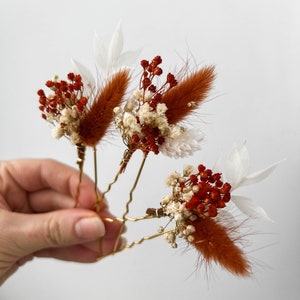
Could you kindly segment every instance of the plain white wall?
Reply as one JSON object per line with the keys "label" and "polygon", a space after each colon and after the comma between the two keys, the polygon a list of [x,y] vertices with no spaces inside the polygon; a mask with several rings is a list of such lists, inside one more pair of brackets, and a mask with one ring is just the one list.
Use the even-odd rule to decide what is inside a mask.
{"label": "plain white wall", "polygon": [[[165,69],[179,68],[186,57],[193,57],[198,64],[215,64],[218,75],[211,98],[200,111],[203,129],[206,135],[205,146],[194,157],[184,160],[175,160],[151,156],[146,164],[140,185],[136,192],[136,203],[133,207],[139,216],[147,206],[155,206],[168,191],[164,185],[165,177],[174,170],[179,170],[187,163],[212,165],[221,153],[227,154],[235,141],[241,145],[246,139],[254,171],[283,158],[287,158],[269,178],[258,185],[241,191],[260,202],[276,223],[251,222],[251,230],[257,233],[248,237],[250,244],[248,251],[254,263],[254,276],[250,279],[239,279],[216,267],[209,271],[201,269],[194,274],[197,257],[193,251],[173,250],[162,238],[152,241],[92,265],[84,265],[54,261],[50,259],[36,259],[22,267],[0,290],[0,299],[5,300],[120,299],[296,299],[299,291],[300,268],[299,243],[299,208],[300,126],[299,76],[300,58],[299,21],[300,1],[260,0],[243,1],[231,0],[140,1],[136,0],[83,1],[51,0],[0,0],[0,80],[1,98],[0,114],[0,160],[28,157],[51,157],[75,166],[76,153],[67,141],[57,141],[52,138],[48,127],[40,117],[36,92],[54,73],[62,76],[70,71],[70,58],[74,57],[93,68],[93,39],[94,31],[108,40],[117,23],[122,20],[125,39],[125,50],[144,48],[140,57],[150,59],[159,53],[163,58]],[[120,141],[116,139],[103,144],[99,150],[100,189],[112,179],[124,149]],[[140,157],[137,155],[128,171],[110,195],[111,209],[120,215],[123,201]],[[155,232],[158,224],[141,224],[139,230],[148,234]],[[86,171],[92,175],[91,153],[89,151]]]}

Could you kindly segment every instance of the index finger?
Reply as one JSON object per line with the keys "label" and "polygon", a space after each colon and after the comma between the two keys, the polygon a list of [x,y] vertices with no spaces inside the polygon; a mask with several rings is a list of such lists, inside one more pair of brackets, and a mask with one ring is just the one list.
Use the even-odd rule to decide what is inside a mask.
{"label": "index finger", "polygon": [[[60,194],[66,198],[75,199],[78,193],[79,175],[79,171],[71,167],[57,161],[49,159],[24,159],[8,162],[7,166],[8,171],[13,178],[18,187],[29,193],[30,203],[35,211],[35,203],[38,203],[40,212],[44,204],[49,206]],[[93,181],[87,176],[83,174],[80,186],[80,192],[78,198],[79,206],[92,209],[95,204],[95,194]],[[62,209],[64,206],[63,201],[62,204]]]}

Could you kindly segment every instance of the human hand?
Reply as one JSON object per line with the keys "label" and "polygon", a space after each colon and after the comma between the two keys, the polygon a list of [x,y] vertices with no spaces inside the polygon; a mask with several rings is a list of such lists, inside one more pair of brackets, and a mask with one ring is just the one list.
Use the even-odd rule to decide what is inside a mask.
{"label": "human hand", "polygon": [[53,160],[28,159],[0,162],[0,285],[22,265],[34,257],[50,257],[62,260],[88,263],[96,261],[99,256],[99,238],[102,237],[102,254],[106,255],[112,252],[121,224],[117,222],[103,222],[103,218],[114,218],[103,203],[98,214],[93,210],[95,203],[94,183],[85,175],[83,175],[78,203],[78,208],[74,208],[78,181],[78,171]]}

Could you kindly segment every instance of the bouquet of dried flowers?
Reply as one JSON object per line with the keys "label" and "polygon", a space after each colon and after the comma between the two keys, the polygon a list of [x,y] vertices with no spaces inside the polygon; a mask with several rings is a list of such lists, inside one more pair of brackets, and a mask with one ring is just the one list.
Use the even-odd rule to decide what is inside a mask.
{"label": "bouquet of dried flowers", "polygon": [[[186,166],[182,172],[172,172],[166,181],[171,190],[169,194],[153,203],[153,207],[145,207],[145,216],[134,218],[128,216],[133,198],[133,193],[138,183],[146,160],[151,152],[175,158],[182,158],[192,155],[201,148],[203,134],[200,129],[189,126],[188,117],[197,111],[210,92],[215,77],[214,66],[206,66],[192,72],[176,75],[169,73],[165,76],[162,67],[162,57],[156,56],[151,60],[141,60],[138,86],[128,97],[128,89],[130,85],[133,71],[130,67],[139,55],[140,51],[135,51],[122,53],[123,41],[122,31],[119,24],[114,34],[108,50],[96,35],[95,40],[97,74],[95,79],[87,68],[73,59],[74,72],[68,73],[65,80],[56,77],[46,82],[46,87],[51,90],[47,95],[43,89],[37,91],[43,118],[52,125],[52,133],[55,138],[67,137],[77,150],[79,172],[77,198],[80,192],[80,186],[84,165],[86,148],[91,147],[94,153],[95,185],[95,210],[97,211],[101,202],[117,181],[120,175],[126,172],[126,167],[137,150],[144,154],[141,164],[129,193],[129,200],[125,203],[122,217],[114,219],[106,218],[106,222],[118,221],[122,223],[119,235],[115,245],[115,253],[142,243],[147,240],[163,236],[172,247],[176,249],[178,239],[182,239],[198,251],[203,261],[208,263],[215,262],[234,274],[240,276],[247,276],[251,274],[251,266],[240,243],[242,235],[239,231],[240,226],[229,211],[228,203],[232,202],[248,218],[256,218],[269,219],[265,211],[249,198],[235,195],[235,190],[240,186],[257,182],[268,176],[276,168],[277,163],[253,174],[249,174],[249,155],[245,145],[239,148],[235,146],[227,161],[225,172],[219,171],[217,167],[213,170],[201,163],[197,166]],[[97,160],[96,147],[112,127],[118,131],[126,147],[115,177],[103,193],[99,194],[97,186]],[[167,219],[166,225],[159,227],[158,232],[151,236],[143,237],[118,249],[117,246],[127,221],[141,221],[153,218]],[[99,254],[101,257],[101,240]]]}

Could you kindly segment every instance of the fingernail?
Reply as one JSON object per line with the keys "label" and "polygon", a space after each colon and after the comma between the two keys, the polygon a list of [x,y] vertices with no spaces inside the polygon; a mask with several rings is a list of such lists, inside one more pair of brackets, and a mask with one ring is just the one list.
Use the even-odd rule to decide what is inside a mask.
{"label": "fingernail", "polygon": [[96,217],[92,217],[88,218],[83,218],[78,221],[75,225],[75,230],[77,237],[87,239],[95,239],[104,236],[105,232],[105,227],[103,223],[100,218]]}

